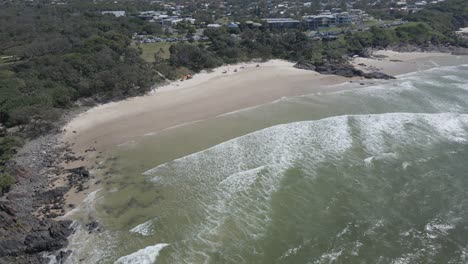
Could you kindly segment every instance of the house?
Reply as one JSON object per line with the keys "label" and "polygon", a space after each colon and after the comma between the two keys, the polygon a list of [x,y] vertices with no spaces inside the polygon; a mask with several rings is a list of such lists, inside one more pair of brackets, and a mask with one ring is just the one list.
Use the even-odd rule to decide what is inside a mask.
{"label": "house", "polygon": [[343,12],[335,15],[336,19],[336,24],[339,25],[346,25],[355,23],[356,18],[357,17],[352,15],[348,12]]}
{"label": "house", "polygon": [[335,26],[337,22],[336,17],[335,15],[329,14],[319,14],[321,15],[305,16],[304,15],[303,20],[306,27],[310,29],[315,29],[319,28]]}
{"label": "house", "polygon": [[237,23],[232,22],[229,22],[227,25],[227,27],[231,29],[236,29],[240,27],[236,24]]}
{"label": "house", "polygon": [[416,6],[421,7],[427,5],[427,2],[425,1],[420,1],[415,3]]}
{"label": "house", "polygon": [[208,23],[207,28],[219,28],[222,26],[219,24],[215,23],[213,24],[209,24]]}
{"label": "house", "polygon": [[126,12],[124,11],[103,11],[100,13],[104,15],[107,14],[111,14],[115,16],[116,17],[122,17],[126,15]]}
{"label": "house", "polygon": [[294,28],[298,28],[301,26],[301,22],[300,21],[289,18],[269,18],[267,19],[263,19],[261,20],[265,21],[270,28],[271,29],[275,29],[273,28],[279,29]]}
{"label": "house", "polygon": [[[323,11],[318,15],[303,16],[302,19],[306,28],[310,29],[314,29],[327,27],[331,27],[339,25],[343,25],[356,24],[362,23],[364,21],[369,21],[374,19],[363,10],[357,9],[352,9],[347,12],[333,13],[327,10]],[[339,9],[331,9],[334,11],[341,10]]]}
{"label": "house", "polygon": [[196,20],[196,19],[189,17],[185,18],[183,18],[184,21],[190,23],[191,24],[195,24]]}
{"label": "house", "polygon": [[168,18],[162,19],[160,23],[164,26],[173,26],[180,22],[185,21],[181,18],[175,17],[172,17]]}

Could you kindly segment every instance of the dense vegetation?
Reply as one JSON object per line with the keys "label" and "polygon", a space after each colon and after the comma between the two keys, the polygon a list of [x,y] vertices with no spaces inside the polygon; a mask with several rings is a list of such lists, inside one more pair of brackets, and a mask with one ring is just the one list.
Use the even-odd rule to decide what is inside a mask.
{"label": "dense vegetation", "polygon": [[140,58],[138,50],[130,47],[132,33],[150,30],[157,31],[158,27],[139,20],[124,18],[117,18],[111,15],[101,15],[95,12],[83,12],[80,8],[71,6],[51,6],[36,4],[27,5],[17,4],[11,6],[5,5],[0,8],[0,67],[0,130],[7,128],[14,128],[15,133],[0,131],[0,192],[7,183],[11,183],[10,178],[1,168],[14,152],[15,148],[21,145],[21,138],[40,135],[51,130],[64,110],[72,106],[74,102],[82,98],[92,98],[96,101],[106,101],[144,93],[155,83],[156,79],[153,68]]}
{"label": "dense vegetation", "polygon": [[[133,18],[99,14],[100,4],[76,4],[60,5],[8,3],[0,7],[0,99],[0,193],[11,183],[11,177],[1,168],[14,153],[14,149],[21,145],[22,138],[39,135],[50,131],[65,109],[72,107],[77,101],[88,102],[103,102],[144,93],[154,84],[163,79],[162,75],[170,79],[180,78],[181,73],[196,72],[223,64],[249,60],[256,58],[263,59],[277,58],[295,61],[304,61],[314,64],[344,62],[349,55],[364,54],[368,47],[381,48],[399,44],[427,45],[432,44],[466,45],[451,32],[468,23],[468,0],[450,0],[443,3],[431,6],[406,18],[412,22],[394,28],[382,28],[374,27],[369,30],[350,33],[335,38],[311,39],[299,30],[275,31],[266,27],[256,28],[241,24],[239,29],[224,29],[204,30],[210,41],[193,43],[177,43],[171,46],[169,59],[158,56],[153,64],[147,63],[141,59],[139,50],[131,46],[131,36],[136,33],[162,34],[163,30],[157,25]],[[127,10],[131,10],[141,4],[118,7]],[[193,28],[180,27],[188,34],[193,34]],[[5,128],[11,129],[6,134]]]}
{"label": "dense vegetation", "polygon": [[225,29],[205,30],[205,35],[209,37],[209,45],[193,45],[185,43],[176,44],[171,48],[170,65],[165,62],[159,62],[158,65],[165,65],[164,72],[172,73],[176,71],[168,70],[168,66],[177,67],[184,66],[195,72],[201,69],[214,67],[224,63],[231,63],[258,58],[264,59],[277,58],[295,61],[305,61],[315,64],[322,64],[328,62],[341,62],[351,55],[365,55],[367,48],[385,48],[392,45],[403,45],[407,44],[416,46],[437,45],[450,45],[467,46],[466,42],[459,39],[453,32],[459,28],[468,25],[468,1],[462,0],[453,0],[429,6],[420,12],[404,17],[412,22],[396,27],[385,28],[373,27],[369,30],[349,33],[343,36],[312,40],[299,30],[295,31],[291,30],[281,31],[270,30],[266,27],[258,28],[252,28],[245,24],[241,24],[239,29],[231,30]]}
{"label": "dense vegetation", "polygon": [[282,32],[272,31],[266,28],[253,29],[245,25],[241,25],[239,34],[234,34],[226,29],[205,30],[205,34],[209,39],[209,45],[194,45],[186,43],[176,44],[170,49],[171,53],[169,61],[171,66],[176,67],[184,66],[195,72],[205,68],[210,68],[226,63],[233,63],[258,58],[264,59],[277,58],[294,61],[305,61],[315,64],[321,64],[329,62],[343,62],[351,55],[365,55],[367,48],[385,48],[391,45],[411,44],[416,46],[433,45],[449,45],[460,44],[459,40],[450,32],[446,34],[436,30],[426,23],[422,22],[411,22],[401,26],[390,28],[373,27],[366,31],[352,32],[340,36],[320,39],[309,39],[304,32],[291,30]]}
{"label": "dense vegetation", "polygon": [[468,24],[468,2],[465,0],[449,0],[449,1],[434,5],[430,5],[429,7],[422,10],[418,12],[412,14],[407,18],[412,21],[417,21],[424,22],[432,28],[437,31],[447,35],[451,35],[453,31],[457,30],[462,27],[466,27]]}

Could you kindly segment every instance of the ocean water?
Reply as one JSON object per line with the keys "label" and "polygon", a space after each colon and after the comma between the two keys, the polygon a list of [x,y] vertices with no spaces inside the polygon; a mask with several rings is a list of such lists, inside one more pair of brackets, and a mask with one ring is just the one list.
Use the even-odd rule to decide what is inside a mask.
{"label": "ocean water", "polygon": [[[102,188],[87,199],[77,217],[77,231],[71,241],[68,263],[321,263],[468,263],[468,92],[468,64],[428,70],[400,76],[397,80],[372,82],[363,87],[349,85],[349,90],[282,99],[274,103],[249,109],[146,136],[117,148],[106,163],[107,172],[102,180]],[[103,231],[89,233],[83,225],[91,217],[103,225]]]}

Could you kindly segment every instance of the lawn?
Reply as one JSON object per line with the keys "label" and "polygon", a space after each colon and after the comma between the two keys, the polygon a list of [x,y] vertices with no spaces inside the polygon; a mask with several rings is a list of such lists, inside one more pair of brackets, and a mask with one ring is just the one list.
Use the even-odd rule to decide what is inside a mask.
{"label": "lawn", "polygon": [[136,44],[132,44],[135,48],[139,46],[142,50],[142,52],[141,56],[145,61],[150,62],[155,62],[154,55],[159,52],[162,59],[168,59],[170,55],[169,49],[172,44],[174,44],[175,43],[165,42],[158,42],[156,43],[148,43]]}
{"label": "lawn", "polygon": [[337,27],[333,26],[335,27],[321,28],[320,27],[319,32],[322,33],[337,33],[342,31],[346,28],[344,27]]}
{"label": "lawn", "polygon": [[228,24],[231,20],[227,17],[222,17],[220,18],[219,18],[215,21],[214,22],[219,24],[224,25]]}

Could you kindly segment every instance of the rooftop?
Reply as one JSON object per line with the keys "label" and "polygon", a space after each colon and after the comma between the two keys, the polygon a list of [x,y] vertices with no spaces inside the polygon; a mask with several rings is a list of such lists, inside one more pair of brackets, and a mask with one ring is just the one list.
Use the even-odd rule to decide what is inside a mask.
{"label": "rooftop", "polygon": [[268,23],[299,23],[300,21],[289,18],[268,18],[266,19],[262,19]]}

